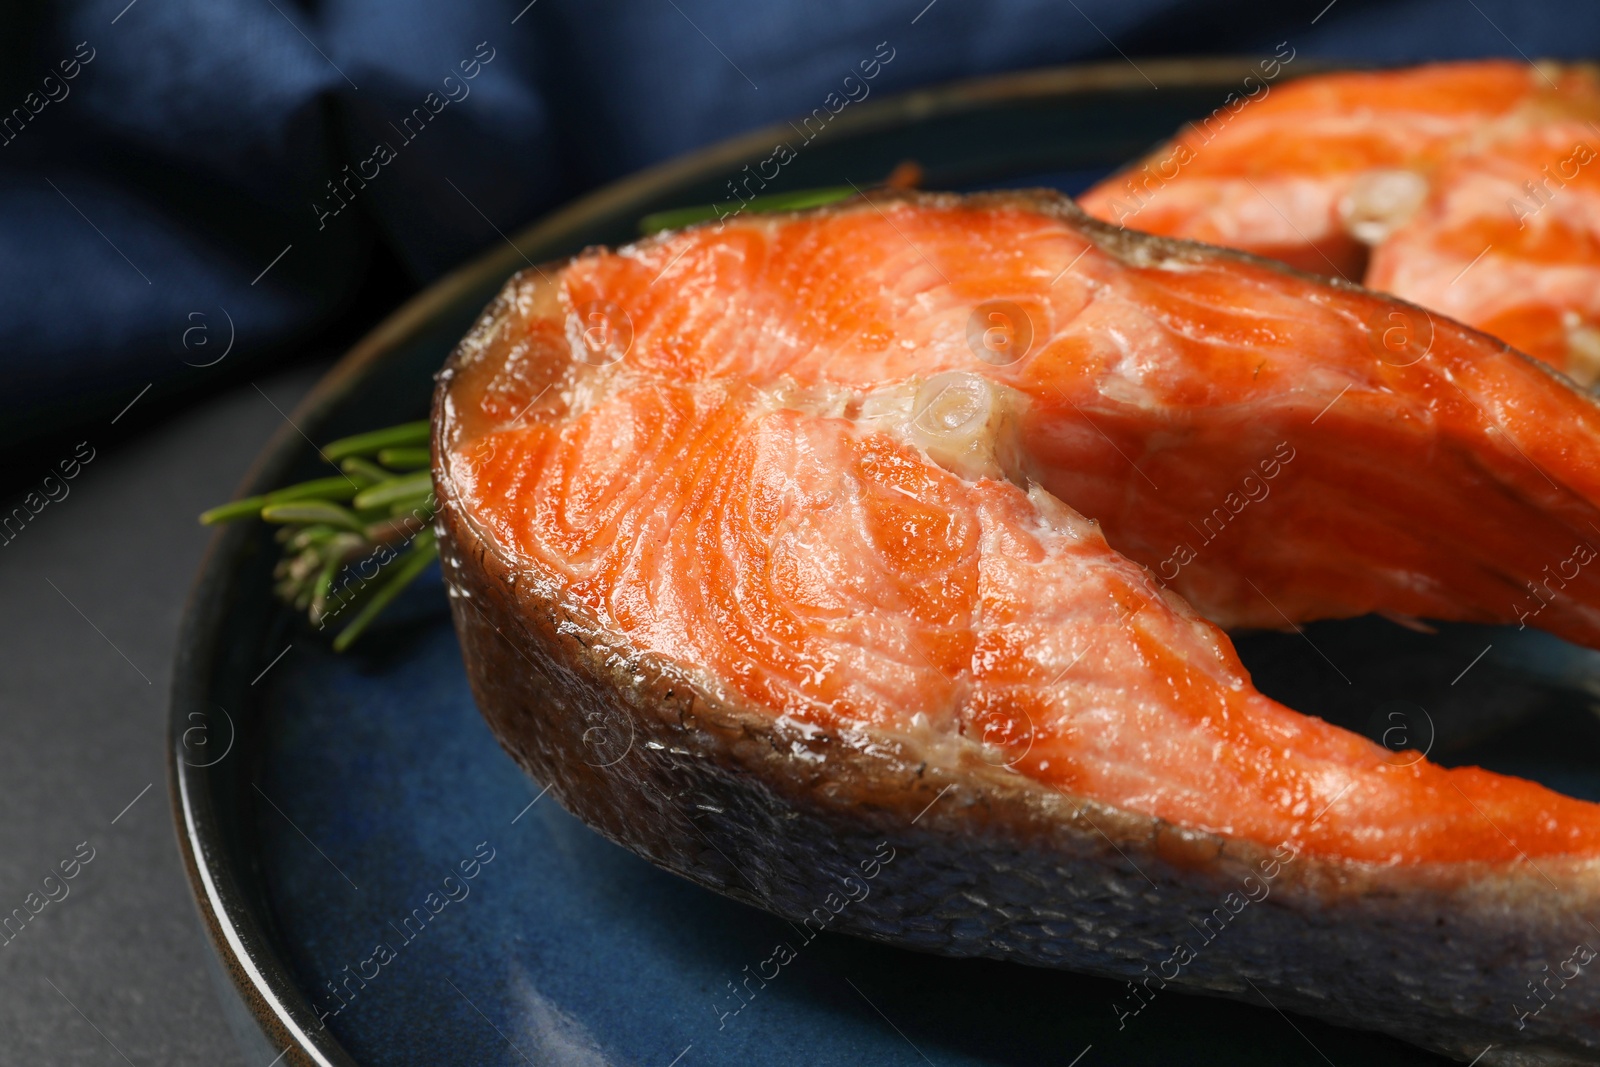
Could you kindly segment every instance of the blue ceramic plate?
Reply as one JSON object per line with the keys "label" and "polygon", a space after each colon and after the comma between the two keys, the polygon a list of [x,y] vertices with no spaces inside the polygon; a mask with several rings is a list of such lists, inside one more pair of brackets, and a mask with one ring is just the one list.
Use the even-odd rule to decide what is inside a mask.
{"label": "blue ceramic plate", "polygon": [[[805,942],[788,923],[693,887],[601,839],[560,809],[500,751],[473,705],[436,571],[410,590],[386,621],[343,657],[270,597],[275,546],[259,523],[220,531],[191,598],[175,677],[171,754],[179,835],[237,1028],[253,1063],[386,1065],[1025,1064],[1421,1064],[1441,1061],[1392,1041],[1244,1004],[1165,993],[1136,1016],[1118,1020],[1121,983],[990,962],[939,959],[831,935]],[[1456,627],[1432,637],[1369,621],[1326,628],[1316,643],[1341,663],[1361,665],[1346,684],[1294,635],[1258,635],[1240,646],[1266,690],[1380,738],[1401,724],[1404,744],[1538,778],[1575,795],[1600,797],[1600,724],[1570,692],[1588,681],[1588,658],[1549,640]],[[877,181],[904,158],[921,162],[931,189],[1051,184],[1071,193],[1217,104],[1249,67],[1247,62],[1145,64],[1160,93],[1127,66],[1085,67],[977,82],[848,109],[782,173],[782,188]],[[517,268],[600,243],[626,242],[644,213],[717,199],[727,180],[793,132],[779,127],[624,181],[574,205],[430,289],[381,326],[327,378],[293,421],[318,441],[425,414],[434,370],[503,280]],[[256,492],[319,471],[308,443],[288,426],[257,463],[242,491]],[[797,956],[770,982],[752,976],[782,943]],[[1484,645],[1494,645],[1466,687],[1449,680]],[[1513,718],[1523,728],[1492,739]]]}

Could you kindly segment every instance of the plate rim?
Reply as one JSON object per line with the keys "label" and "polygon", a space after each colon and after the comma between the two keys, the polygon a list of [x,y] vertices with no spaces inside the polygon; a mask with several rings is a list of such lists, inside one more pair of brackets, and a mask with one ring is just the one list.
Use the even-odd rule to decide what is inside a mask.
{"label": "plate rim", "polygon": [[[284,1063],[322,1067],[362,1067],[328,1029],[318,1027],[315,1010],[222,850],[213,847],[227,830],[218,813],[212,778],[185,758],[192,714],[209,715],[209,684],[220,657],[225,607],[238,580],[237,563],[249,540],[247,523],[222,526],[211,538],[186,598],[178,630],[168,714],[167,763],[168,790],[182,862],[209,946],[242,1003]],[[504,279],[531,262],[519,247],[556,243],[662,193],[731,172],[737,165],[764,157],[773,143],[792,134],[792,126],[779,122],[711,144],[619,178],[560,207],[449,272],[391,312],[344,354],[294,409],[249,465],[234,495],[247,497],[276,486],[307,445],[301,431],[313,432],[436,315],[494,278]],[[829,127],[854,136],[1012,102],[1045,101],[1087,93],[1148,89],[1151,78],[1191,88],[1236,84],[1253,59],[1237,56],[1143,60],[1141,69],[1118,60],[1062,65],[957,80],[889,95],[838,114]],[[1330,68],[1308,59],[1293,76]]]}

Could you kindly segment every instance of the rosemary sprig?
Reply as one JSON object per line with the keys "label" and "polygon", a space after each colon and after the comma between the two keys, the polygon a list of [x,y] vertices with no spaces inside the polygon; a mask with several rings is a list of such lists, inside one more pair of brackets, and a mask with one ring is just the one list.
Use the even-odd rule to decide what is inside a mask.
{"label": "rosemary sprig", "polygon": [[429,469],[429,421],[421,420],[337,440],[324,447],[320,453],[343,472],[224,504],[203,513],[199,520],[206,525],[256,518],[280,526],[277,536],[285,551],[274,571],[277,596],[307,615],[320,630],[348,610],[353,614],[332,643],[337,652],[346,650],[399,594],[439,555],[431,524],[436,506]]}
{"label": "rosemary sprig", "polygon": [[[854,183],[842,186],[820,187],[732,200],[655,212],[640,219],[638,225],[640,235],[647,236],[707,221],[726,218],[745,212],[757,213],[801,210],[837,202],[862,191]],[[913,160],[905,160],[898,164],[881,182],[872,184],[869,189],[906,190],[920,187],[924,176],[922,167]]]}
{"label": "rosemary sprig", "polygon": [[647,236],[666,230],[678,229],[696,223],[724,217],[744,211],[759,213],[796,210],[819,206],[845,199],[856,193],[855,187],[843,186],[817,188],[755,197],[749,200],[734,200],[662,211],[642,217],[638,224],[641,235]]}

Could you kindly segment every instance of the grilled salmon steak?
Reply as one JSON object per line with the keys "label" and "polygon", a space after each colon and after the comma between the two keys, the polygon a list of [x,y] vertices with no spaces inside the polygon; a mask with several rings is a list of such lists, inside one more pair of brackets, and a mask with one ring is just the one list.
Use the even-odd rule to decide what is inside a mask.
{"label": "grilled salmon steak", "polygon": [[1593,67],[1491,60],[1433,65],[1403,70],[1309,76],[1274,87],[1256,80],[1250,94],[1192,124],[1146,159],[1094,187],[1080,201],[1091,215],[1142,231],[1211,242],[1283,260],[1302,269],[1358,280],[1480,328],[1590,384],[1600,375],[1600,82]]}
{"label": "grilled salmon steak", "polygon": [[519,273],[487,310],[442,373],[435,399],[435,467],[444,567],[476,699],[503,745],[570,809],[606,835],[680,875],[801,922],[871,863],[876,878],[830,927],[939,953],[1000,957],[1248,998],[1404,1037],[1481,1064],[1590,1062],[1600,1051],[1600,980],[1533,996],[1579,945],[1600,943],[1600,809],[1533,783],[1392,751],[1268,699],[1254,688],[1222,626],[1278,626],[1372,612],[1533,626],[1600,647],[1600,408],[1562,377],[1489,337],[1386,297],[1222,249],[1147,236],[1096,222],[1055,193],[873,196],[806,213],[733,219]]}

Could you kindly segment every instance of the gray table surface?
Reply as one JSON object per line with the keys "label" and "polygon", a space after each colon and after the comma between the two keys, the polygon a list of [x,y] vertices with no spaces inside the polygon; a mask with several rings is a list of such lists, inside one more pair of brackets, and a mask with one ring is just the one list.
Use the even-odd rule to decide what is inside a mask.
{"label": "gray table surface", "polygon": [[219,394],[126,438],[97,444],[94,426],[80,434],[97,451],[60,500],[47,505],[0,552],[0,779],[0,917],[44,898],[43,880],[86,841],[94,857],[41,911],[0,947],[0,1064],[195,1064],[260,1067],[238,1050],[207,971],[205,939],[179,858],[165,767],[166,716],[176,632],[187,592],[211,533],[194,521],[200,510],[229,498],[251,460],[284,419],[260,393],[288,412],[327,367],[322,362],[295,368]]}

